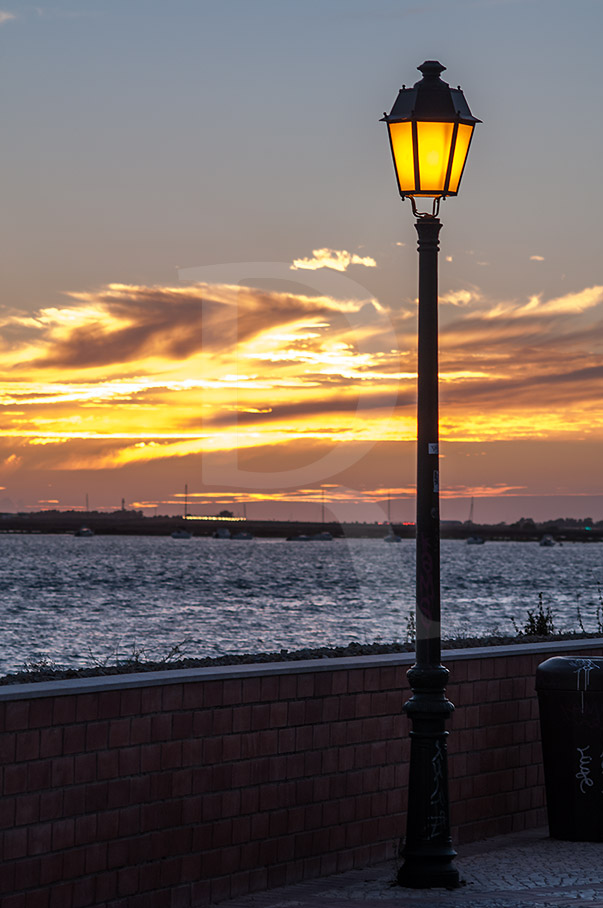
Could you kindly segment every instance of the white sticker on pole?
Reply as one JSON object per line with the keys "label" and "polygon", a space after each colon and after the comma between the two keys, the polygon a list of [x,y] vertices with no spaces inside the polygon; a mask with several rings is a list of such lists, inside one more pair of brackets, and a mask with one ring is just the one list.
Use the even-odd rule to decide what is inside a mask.
{"label": "white sticker on pole", "polygon": [[433,491],[435,492],[439,492],[439,471],[433,471]]}

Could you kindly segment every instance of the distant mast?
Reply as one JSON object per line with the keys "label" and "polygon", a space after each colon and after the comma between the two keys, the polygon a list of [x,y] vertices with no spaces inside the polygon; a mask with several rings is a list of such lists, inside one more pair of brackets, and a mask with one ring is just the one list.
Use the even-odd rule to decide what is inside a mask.
{"label": "distant mast", "polygon": [[87,513],[89,510],[89,500],[88,493],[86,493],[85,500],[85,509]]}
{"label": "distant mast", "polygon": [[188,516],[188,486],[189,485],[185,484],[184,508],[184,520],[186,520]]}

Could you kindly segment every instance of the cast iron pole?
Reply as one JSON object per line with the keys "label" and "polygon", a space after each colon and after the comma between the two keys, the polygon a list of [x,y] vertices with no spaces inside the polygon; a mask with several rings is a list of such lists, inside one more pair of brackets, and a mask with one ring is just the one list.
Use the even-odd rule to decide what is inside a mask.
{"label": "cast iron pole", "polygon": [[438,258],[440,219],[421,215],[415,224],[418,234],[419,270],[418,343],[418,432],[417,457],[416,580],[416,664],[407,672],[413,695],[403,708],[412,722],[407,833],[402,853],[404,860],[398,874],[399,885],[415,888],[454,887],[459,886],[459,874],[452,862],[456,854],[452,846],[450,831],[445,722],[455,707],[444,696],[449,672],[441,665],[440,610],[440,538],[438,430]]}

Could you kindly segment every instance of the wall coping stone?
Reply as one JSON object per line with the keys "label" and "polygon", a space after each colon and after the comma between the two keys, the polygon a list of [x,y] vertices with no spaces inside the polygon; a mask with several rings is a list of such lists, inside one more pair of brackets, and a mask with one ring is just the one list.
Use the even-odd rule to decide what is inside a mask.
{"label": "wall coping stone", "polygon": [[[92,693],[106,691],[211,681],[219,681],[271,675],[284,675],[333,671],[341,671],[411,665],[415,658],[414,652],[366,655],[349,657],[314,659],[292,661],[241,664],[108,675],[21,684],[0,685],[0,702]],[[465,660],[539,654],[545,656],[549,653],[572,652],[603,648],[603,638],[588,638],[546,642],[463,648],[443,651],[442,658],[443,663]]]}

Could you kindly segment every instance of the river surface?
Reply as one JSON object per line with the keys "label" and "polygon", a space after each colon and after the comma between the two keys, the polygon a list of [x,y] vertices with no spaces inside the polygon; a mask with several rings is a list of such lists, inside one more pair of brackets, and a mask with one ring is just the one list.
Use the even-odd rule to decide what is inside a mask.
{"label": "river surface", "polygon": [[[378,539],[289,542],[282,540],[230,540],[100,536],[81,538],[64,535],[7,535],[0,535],[0,619],[1,625],[0,674],[21,669],[25,663],[47,660],[66,666],[80,666],[126,658],[137,651],[143,659],[165,658],[175,645],[191,657],[358,643],[405,641],[414,601],[414,540],[389,545]],[[522,629],[529,610],[537,611],[541,593],[544,607],[551,607],[556,630],[579,630],[578,608],[585,630],[600,630],[603,581],[603,545],[595,543],[540,547],[537,543],[489,542],[481,546],[444,540],[441,554],[443,638],[514,633],[513,621]]]}

